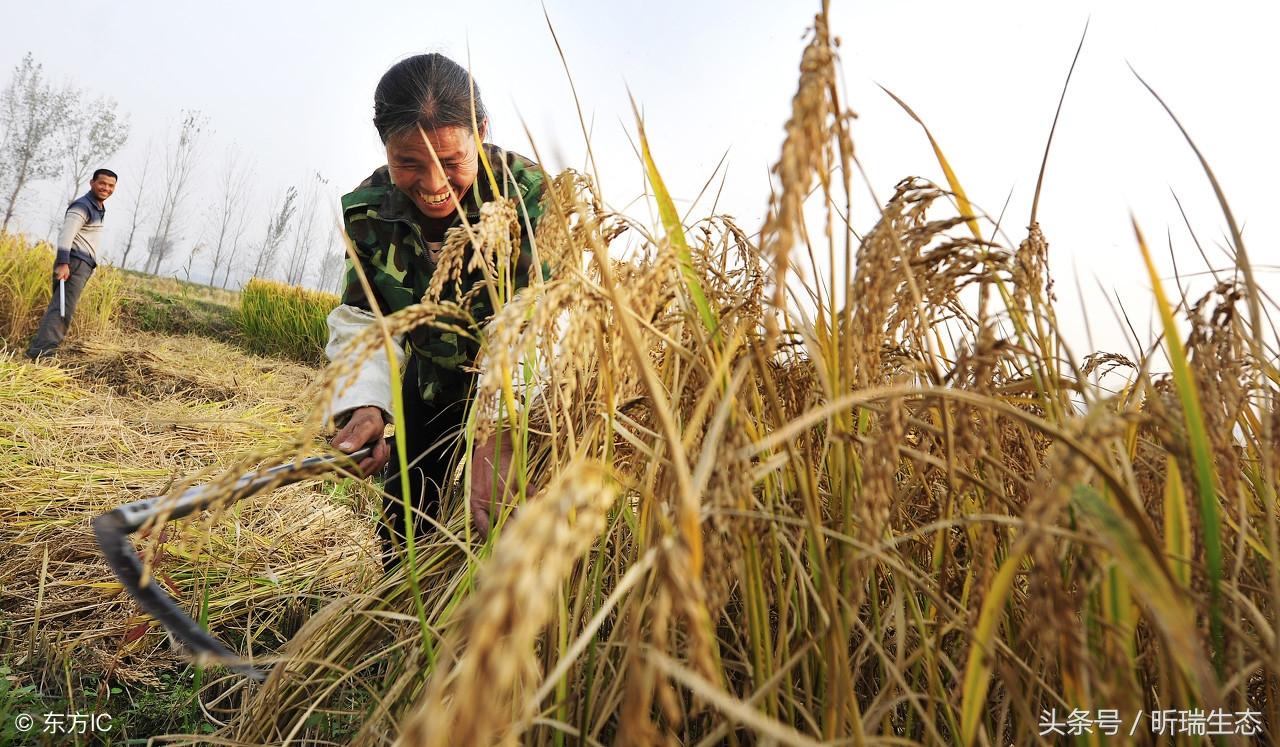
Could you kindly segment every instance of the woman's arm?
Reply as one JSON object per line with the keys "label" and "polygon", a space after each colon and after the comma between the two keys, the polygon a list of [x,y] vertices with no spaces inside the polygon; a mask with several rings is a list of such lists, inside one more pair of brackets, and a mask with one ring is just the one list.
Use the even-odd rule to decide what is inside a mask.
{"label": "woman's arm", "polygon": [[[350,374],[338,382],[328,411],[340,429],[331,440],[331,446],[347,454],[375,440],[374,452],[357,466],[361,474],[368,475],[379,471],[389,459],[389,448],[383,435],[386,424],[392,421],[392,397],[390,364],[384,351],[375,351]],[[326,348],[326,354],[332,362],[339,362],[349,342],[376,320],[371,312],[344,304],[335,308],[328,316],[329,338]],[[403,371],[403,334],[393,338],[395,363]]]}

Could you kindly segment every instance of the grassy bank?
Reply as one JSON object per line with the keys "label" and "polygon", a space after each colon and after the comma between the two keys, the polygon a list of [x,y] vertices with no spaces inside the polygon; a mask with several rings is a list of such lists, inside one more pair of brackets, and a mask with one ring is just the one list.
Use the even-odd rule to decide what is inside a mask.
{"label": "grassy bank", "polygon": [[124,270],[129,302],[123,307],[120,319],[121,326],[148,332],[170,335],[195,335],[223,341],[235,341],[239,330],[238,317],[239,293],[197,284]]}

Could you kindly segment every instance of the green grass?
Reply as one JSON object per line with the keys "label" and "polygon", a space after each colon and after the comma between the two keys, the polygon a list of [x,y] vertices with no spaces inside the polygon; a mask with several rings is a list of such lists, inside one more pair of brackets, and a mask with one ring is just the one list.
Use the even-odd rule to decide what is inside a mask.
{"label": "green grass", "polygon": [[130,303],[124,311],[124,319],[127,324],[142,331],[175,335],[193,334],[216,339],[230,339],[238,332],[236,306],[192,296],[176,296],[138,282],[130,290]]}
{"label": "green grass", "polygon": [[[164,672],[159,675],[159,686],[154,688],[124,688],[95,673],[76,673],[76,689],[69,694],[43,692],[27,671],[16,670],[0,658],[0,745],[47,743],[121,744],[163,733],[210,734],[216,725],[205,717],[197,700],[198,690],[194,683],[194,670],[190,666],[174,672]],[[68,715],[110,715],[110,730],[94,734],[77,735],[79,740],[64,732],[60,735],[63,741],[50,741],[52,734],[42,734],[47,714],[61,715],[65,721]],[[34,726],[26,730],[20,729],[16,720],[24,714],[32,719]]]}

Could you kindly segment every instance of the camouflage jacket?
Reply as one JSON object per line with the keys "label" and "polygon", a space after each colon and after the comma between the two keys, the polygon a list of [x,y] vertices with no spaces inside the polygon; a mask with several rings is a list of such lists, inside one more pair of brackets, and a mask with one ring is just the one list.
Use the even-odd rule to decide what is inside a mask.
{"label": "camouflage jacket", "polygon": [[[374,296],[366,295],[350,258],[341,304],[369,312],[375,302],[384,315],[419,302],[430,285],[435,266],[411,199],[391,183],[387,166],[382,166],[341,201],[345,226]],[[423,401],[447,403],[467,397],[473,375],[463,369],[474,363],[479,343],[424,324],[408,334],[409,353],[418,357],[419,385]],[[531,242],[524,218],[527,211],[530,226],[535,228],[542,210],[545,175],[535,162],[487,143],[483,146],[499,185],[499,197],[517,197],[524,208],[517,206],[521,227],[521,244],[514,275],[518,288],[527,284],[532,260]],[[480,218],[480,206],[496,197],[482,164],[472,187],[462,203],[468,222],[474,223]],[[492,313],[487,293],[476,293],[469,309],[476,324],[483,324]],[[461,296],[483,278],[479,271],[464,272],[460,286],[447,285]],[[449,229],[462,223],[461,217],[455,215]],[[335,402],[335,412],[345,409]],[[331,317],[331,349],[334,331]],[[448,295],[441,300],[459,300]]]}

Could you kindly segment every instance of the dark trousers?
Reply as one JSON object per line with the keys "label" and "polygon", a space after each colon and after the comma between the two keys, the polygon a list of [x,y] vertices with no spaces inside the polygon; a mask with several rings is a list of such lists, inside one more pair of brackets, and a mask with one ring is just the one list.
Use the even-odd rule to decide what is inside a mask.
{"label": "dark trousers", "polygon": [[52,297],[26,353],[28,358],[36,358],[50,353],[58,347],[64,339],[74,311],[87,282],[94,271],[94,266],[78,257],[72,256],[69,261],[70,275],[65,282],[64,308],[60,309],[59,282],[55,276],[52,282]]}
{"label": "dark trousers", "polygon": [[[453,464],[456,448],[461,442],[467,403],[463,400],[441,404],[423,402],[418,384],[418,362],[416,356],[410,355],[403,378],[402,389],[405,416],[396,425],[396,438],[404,438],[409,469],[408,474],[410,504],[412,508],[415,546],[421,546],[422,538],[429,536],[434,527],[429,519],[438,519],[441,499],[451,487],[452,475],[450,468]],[[385,567],[395,566],[404,551],[405,537],[405,520],[401,478],[395,445],[392,441],[391,458],[383,472],[383,490],[392,497],[383,499],[384,521],[379,523],[379,534],[382,539]]]}

